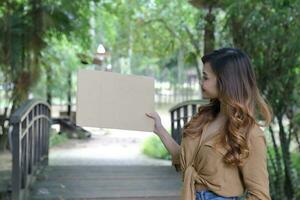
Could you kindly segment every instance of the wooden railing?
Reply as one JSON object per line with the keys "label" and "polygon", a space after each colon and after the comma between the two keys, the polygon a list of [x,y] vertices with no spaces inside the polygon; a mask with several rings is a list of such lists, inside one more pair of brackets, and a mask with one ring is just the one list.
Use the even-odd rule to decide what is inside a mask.
{"label": "wooden railing", "polygon": [[182,129],[185,123],[186,123],[190,120],[192,116],[196,114],[197,110],[197,108],[201,105],[206,104],[209,102],[206,100],[188,100],[190,101],[185,101],[176,105],[169,110],[171,117],[171,134],[172,136],[178,144],[181,144],[181,141]]}
{"label": "wooden railing", "polygon": [[51,121],[51,113],[49,105],[45,102],[38,100],[28,100],[17,109],[12,115],[10,119],[10,124],[12,128],[11,136],[12,140],[12,153],[13,157],[12,172],[12,199],[17,200],[26,198],[28,187],[34,180],[34,176],[40,167],[44,165],[48,165],[49,136]]}

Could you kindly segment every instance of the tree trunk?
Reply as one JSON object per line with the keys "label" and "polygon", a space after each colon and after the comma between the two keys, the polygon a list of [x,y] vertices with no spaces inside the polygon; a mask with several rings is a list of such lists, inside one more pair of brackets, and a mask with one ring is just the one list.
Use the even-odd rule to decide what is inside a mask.
{"label": "tree trunk", "polygon": [[213,9],[211,5],[208,9],[208,12],[205,18],[205,22],[204,39],[204,54],[206,54],[214,50],[215,38],[214,34],[215,30],[215,17],[213,13],[212,14]]}
{"label": "tree trunk", "polygon": [[51,85],[52,81],[51,76],[52,73],[51,66],[47,66],[46,73],[46,91],[47,101],[50,106],[52,105],[52,96]]}
{"label": "tree trunk", "polygon": [[282,199],[284,198],[284,194],[283,181],[283,177],[282,160],[282,156],[280,156],[278,145],[276,144],[275,135],[272,126],[269,126],[269,132],[270,130],[273,145],[275,156],[274,176],[275,176],[274,181],[275,187],[277,190],[277,194],[280,199]]}
{"label": "tree trunk", "polygon": [[68,99],[67,103],[68,102],[67,110],[67,114],[70,118],[71,117],[72,101],[72,73],[70,72],[68,72],[68,98],[66,99]]}
{"label": "tree trunk", "polygon": [[[181,46],[180,48],[177,55],[177,83],[179,86],[179,96],[182,97],[183,97],[183,81],[182,79],[183,75],[184,59],[184,52]],[[182,102],[182,99],[181,100]]]}
{"label": "tree trunk", "polygon": [[197,58],[197,65],[195,66],[196,68],[197,75],[199,82],[198,81],[199,87],[199,98],[203,98],[202,97],[201,82],[202,78],[201,74],[203,69],[202,70],[203,66],[201,59],[198,57]]}
{"label": "tree trunk", "polygon": [[[212,5],[208,7],[208,11],[206,15],[205,20],[204,37],[204,55],[213,51],[214,50],[215,40],[214,31],[215,33],[215,17],[213,13],[213,7]],[[201,73],[202,75],[203,65],[200,56],[200,49],[198,49],[196,55],[197,53],[197,63],[196,67],[197,75],[199,82],[200,99],[201,97],[202,99],[201,81],[202,79]]]}
{"label": "tree trunk", "polygon": [[290,146],[287,140],[286,135],[287,135],[284,129],[283,122],[283,117],[281,116],[277,116],[278,123],[279,127],[279,133],[281,145],[282,153],[283,157],[285,181],[284,182],[285,193],[288,199],[292,199],[294,195],[295,191],[294,188],[296,187],[292,184],[294,183],[292,176],[292,170],[291,157],[289,149],[289,145]]}

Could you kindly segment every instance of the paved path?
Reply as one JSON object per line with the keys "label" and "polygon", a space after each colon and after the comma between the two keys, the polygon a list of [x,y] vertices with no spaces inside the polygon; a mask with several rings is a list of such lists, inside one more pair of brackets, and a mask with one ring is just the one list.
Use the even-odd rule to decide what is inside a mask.
{"label": "paved path", "polygon": [[[104,165],[164,165],[171,166],[171,161],[168,160],[156,159],[151,158],[142,154],[142,144],[145,139],[150,136],[155,135],[152,133],[141,132],[135,131],[130,131],[114,130],[110,129],[110,130],[92,130],[93,133],[90,139],[82,140],[73,139],[64,144],[54,147],[50,149],[49,160],[49,165],[99,165],[97,166]],[[106,131],[111,132],[106,135]]]}

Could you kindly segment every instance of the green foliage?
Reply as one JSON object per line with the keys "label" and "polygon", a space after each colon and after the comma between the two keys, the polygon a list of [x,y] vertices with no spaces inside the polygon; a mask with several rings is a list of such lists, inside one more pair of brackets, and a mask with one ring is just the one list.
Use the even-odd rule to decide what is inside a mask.
{"label": "green foliage", "polygon": [[295,171],[296,172],[298,172],[299,174],[300,170],[300,156],[298,152],[292,152],[291,154],[291,158]]}
{"label": "green foliage", "polygon": [[[283,181],[285,176],[284,173],[279,173],[276,171],[274,169],[275,162],[279,162],[282,168],[284,168],[284,163],[282,159],[278,160],[274,159],[275,158],[275,154],[274,147],[272,146],[268,146],[268,150],[269,154],[268,159],[268,168],[270,184],[270,191],[272,198],[273,199],[277,199],[276,198],[279,194],[279,189],[277,185],[278,180]],[[292,170],[292,174],[293,178],[292,181],[294,185],[296,191],[294,195],[295,199],[299,199],[300,195],[299,191],[300,189],[300,182],[299,178],[300,166],[300,156],[298,152],[291,152]],[[280,156],[282,156],[281,149],[279,146],[279,152]]]}
{"label": "green foliage", "polygon": [[[298,152],[296,151],[292,151],[291,153],[291,157],[292,163],[295,173],[300,172],[300,156]],[[271,162],[270,158],[271,159],[273,160],[275,156],[275,151],[273,145],[268,145],[268,151],[269,163],[271,166]],[[279,153],[281,157],[282,155],[281,151],[282,153],[281,147],[278,147]],[[280,160],[282,167],[284,167],[283,162],[282,164],[282,160],[281,162]],[[297,176],[297,174],[294,175]]]}
{"label": "green foliage", "polygon": [[[58,32],[53,32],[48,34],[45,40],[48,46],[42,50],[41,55],[42,55],[41,60],[42,65],[45,71],[51,70],[51,79],[48,85],[51,89],[52,95],[57,99],[66,100],[67,96],[67,90],[68,86],[67,77],[68,73],[76,74],[77,69],[83,67],[77,54],[84,51],[82,47],[74,41],[75,39],[71,37],[67,37],[66,35],[57,33]],[[39,84],[34,87],[32,91],[35,96],[43,98],[46,96],[45,91],[46,93],[45,86],[47,83],[46,77],[47,73],[45,73],[41,76]],[[75,84],[71,91],[75,97]],[[62,93],[62,87],[66,91]]]}
{"label": "green foliage", "polygon": [[[125,3],[121,1],[103,2],[96,4],[97,8],[97,12],[95,15],[95,31],[97,36],[96,41],[96,45],[102,42],[112,55],[111,60],[114,70],[122,72],[119,65],[123,58],[129,59],[129,68],[136,74],[152,74],[160,78],[162,69],[166,68],[165,64],[172,58],[177,57],[178,49],[184,49],[185,53],[193,50],[187,30],[187,28],[195,35],[199,34],[194,29],[197,23],[198,17],[202,12],[194,8],[184,0],[179,0],[170,2],[158,1],[132,1]],[[174,68],[178,65],[176,62],[170,67]],[[174,79],[174,76],[169,77]]]}
{"label": "green foliage", "polygon": [[155,158],[163,159],[167,159],[170,160],[171,158],[170,154],[169,153],[161,141],[159,137],[155,135],[155,136],[148,137],[144,142],[142,148],[142,152],[146,155]]}
{"label": "green foliage", "polygon": [[[61,62],[67,62],[60,66],[60,71],[68,70],[68,68],[73,68],[75,63],[74,56],[68,55],[69,53],[73,55],[77,48],[88,48],[90,45],[89,28],[90,30],[89,20],[91,13],[90,8],[92,0],[88,1],[79,0],[71,3],[61,0],[49,0],[43,1],[39,0],[29,1],[21,0],[15,1],[5,0],[0,3],[0,26],[3,27],[0,31],[0,69],[4,76],[4,82],[13,83],[15,87],[8,97],[13,104],[9,109],[13,110],[23,101],[27,99],[32,90],[39,82],[42,76],[43,69],[42,58],[44,55],[44,65],[50,66],[54,63],[49,62],[61,58]],[[55,51],[64,50],[65,57],[62,60],[61,57],[50,55]],[[51,41],[55,44],[54,49],[48,51],[46,57],[42,51],[46,48],[52,47]],[[62,47],[69,47],[69,49],[58,49],[59,44]],[[69,40],[77,41],[71,45]],[[55,35],[51,33],[60,33]],[[62,69],[63,66],[67,69]]]}
{"label": "green foliage", "polygon": [[49,142],[49,148],[56,146],[60,144],[62,144],[68,141],[68,138],[66,134],[64,133],[62,133],[58,134],[57,132],[53,131],[51,131]]}

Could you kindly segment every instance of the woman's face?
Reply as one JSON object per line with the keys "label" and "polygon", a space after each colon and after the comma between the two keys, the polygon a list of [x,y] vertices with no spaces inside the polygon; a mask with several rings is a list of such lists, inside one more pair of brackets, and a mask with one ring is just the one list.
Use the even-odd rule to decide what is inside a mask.
{"label": "woman's face", "polygon": [[211,66],[208,62],[204,64],[202,78],[201,84],[202,94],[202,98],[205,99],[209,99],[218,98],[217,82],[217,78],[215,74],[213,72],[211,68]]}

